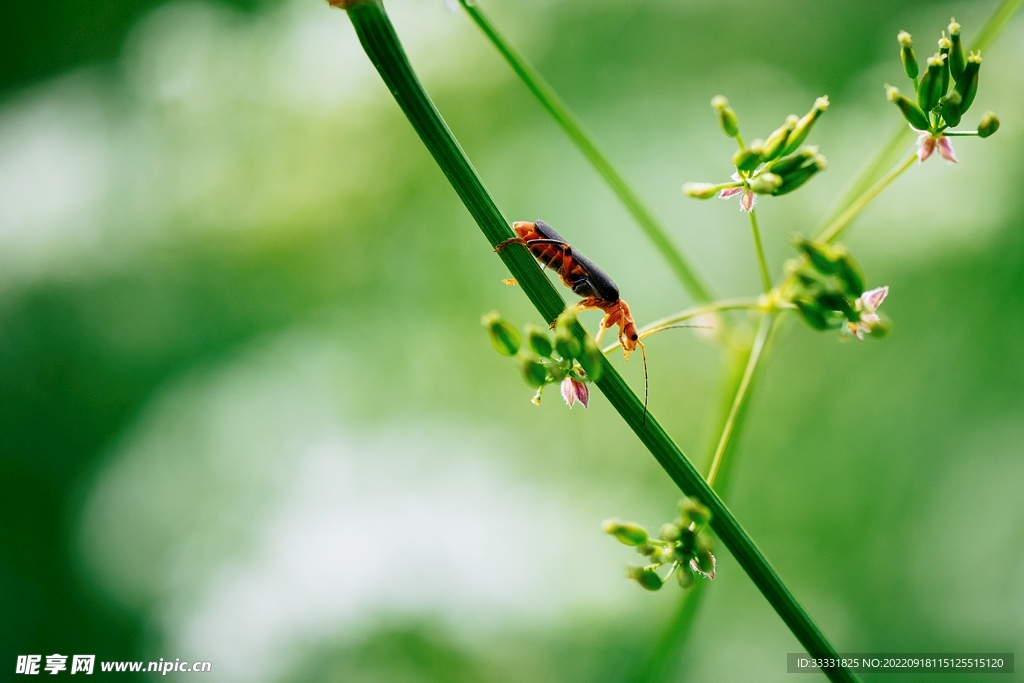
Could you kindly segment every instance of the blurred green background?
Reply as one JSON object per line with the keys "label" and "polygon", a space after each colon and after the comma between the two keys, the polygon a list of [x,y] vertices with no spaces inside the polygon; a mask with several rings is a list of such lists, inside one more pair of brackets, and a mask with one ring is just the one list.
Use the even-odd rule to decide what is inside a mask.
{"label": "blurred green background", "polygon": [[[493,353],[478,319],[495,307],[517,324],[538,320],[522,293],[499,282],[507,275],[370,67],[344,13],[311,1],[53,1],[5,7],[0,29],[0,600],[4,668],[19,654],[94,653],[99,660],[208,659],[211,681],[626,681],[645,659],[681,601],[675,586],[651,595],[623,579],[622,565],[636,557],[599,532],[600,519],[620,515],[653,526],[672,517],[678,491],[599,395],[587,411],[566,409],[553,390],[537,409],[511,363]],[[857,220],[846,241],[874,286],[887,284],[895,333],[882,343],[844,344],[789,320],[776,336],[739,445],[729,504],[840,651],[1024,651],[1024,228],[1020,184],[1024,178],[1024,20],[1017,18],[985,56],[980,95],[964,124],[996,109],[1004,126],[992,140],[958,140],[959,167],[932,160],[903,177]],[[788,234],[811,231],[900,122],[881,85],[905,85],[893,38],[901,28],[912,32],[923,56],[955,13],[969,44],[996,3],[598,1],[491,0],[483,6],[559,90],[724,297],[753,294],[759,283],[747,224],[733,202],[696,202],[679,193],[684,180],[724,180],[734,147],[717,129],[707,101],[728,95],[749,138],[762,136],[827,93],[833,106],[812,134],[831,167],[797,194],[763,201],[759,212],[773,271],[789,256]],[[683,309],[690,301],[627,214],[462,13],[446,11],[443,1],[392,0],[388,9],[427,88],[510,219],[546,219],[614,277],[640,323]],[[781,681],[796,641],[724,550],[718,576],[668,678],[681,681]],[[700,466],[710,450],[726,366],[719,349],[686,330],[650,339],[650,408]],[[623,371],[640,388],[643,370],[636,361]]]}

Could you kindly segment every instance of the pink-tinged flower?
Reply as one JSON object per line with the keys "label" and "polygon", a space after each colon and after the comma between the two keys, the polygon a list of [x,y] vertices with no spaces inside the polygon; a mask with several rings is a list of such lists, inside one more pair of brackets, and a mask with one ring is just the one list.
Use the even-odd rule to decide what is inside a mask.
{"label": "pink-tinged flower", "polygon": [[951,163],[958,163],[951,141],[947,136],[939,136],[937,144],[940,155],[947,161]]}
{"label": "pink-tinged flower", "polygon": [[566,403],[571,409],[576,401],[582,404],[584,408],[587,408],[589,403],[589,390],[586,384],[571,377],[566,377],[562,382],[560,386],[561,394]]}
{"label": "pink-tinged flower", "polygon": [[[742,211],[749,213],[756,205],[757,197],[753,191],[745,187],[741,187],[727,188],[722,190],[718,197],[722,199],[729,199],[740,194],[740,207]],[[737,182],[742,182],[738,173],[734,173],[731,178]]]}
{"label": "pink-tinged flower", "polygon": [[934,137],[930,134],[926,132],[921,132],[918,138],[918,157],[921,162],[926,161],[934,152],[937,148],[942,157],[947,161],[951,163],[958,163],[952,143],[948,137],[940,135]]}
{"label": "pink-tinged flower", "polygon": [[847,322],[846,330],[855,336],[863,342],[865,335],[884,325],[877,311],[887,296],[890,287],[886,286],[864,292],[855,303],[855,309],[861,314],[858,322]]}
{"label": "pink-tinged flower", "polygon": [[710,562],[710,566],[704,565],[710,570],[706,572],[701,568],[698,558],[691,559],[689,563],[691,569],[705,578],[713,581],[715,579],[717,564],[717,559],[710,551],[706,551],[706,562]]}

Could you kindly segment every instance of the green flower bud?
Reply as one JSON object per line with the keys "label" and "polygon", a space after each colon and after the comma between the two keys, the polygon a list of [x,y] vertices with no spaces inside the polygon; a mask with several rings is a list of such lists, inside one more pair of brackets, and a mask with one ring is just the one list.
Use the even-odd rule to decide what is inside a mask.
{"label": "green flower bud", "polygon": [[658,549],[654,546],[649,543],[643,543],[636,547],[637,552],[645,556],[653,556]]}
{"label": "green flower bud", "polygon": [[692,587],[695,581],[694,573],[687,563],[679,564],[676,573],[677,580],[681,588],[688,589]]}
{"label": "green flower bud", "polygon": [[641,526],[637,524],[629,522],[624,522],[616,518],[606,519],[602,524],[602,530],[606,533],[612,535],[623,544],[630,546],[641,546],[647,542],[649,536],[646,530]]}
{"label": "green flower bud", "polygon": [[709,199],[715,197],[719,192],[722,189],[720,185],[716,185],[711,183],[693,182],[688,182],[682,186],[683,192],[688,196],[700,199]]}
{"label": "green flower bud", "polygon": [[787,118],[786,123],[771,133],[768,137],[763,146],[764,152],[764,161],[770,161],[780,156],[785,147],[789,137],[794,130],[798,121]]}
{"label": "green flower bud", "polygon": [[645,567],[629,566],[627,569],[627,574],[630,579],[634,580],[643,588],[650,591],[657,591],[662,587],[663,581],[653,568]]}
{"label": "green flower bud", "polygon": [[942,71],[945,65],[945,59],[939,54],[929,58],[927,62],[927,69],[921,79],[918,89],[918,103],[923,112],[929,112],[937,106],[939,98],[945,93],[940,91],[941,85]]}
{"label": "green flower bud", "polygon": [[[816,270],[825,275],[832,275],[837,273],[837,265],[840,255],[837,251],[828,245],[800,238],[797,238],[794,242],[794,246],[806,256]],[[859,294],[861,290],[856,293]]]}
{"label": "green flower bud", "polygon": [[919,73],[919,68],[915,53],[912,46],[912,35],[905,31],[900,31],[897,37],[900,47],[900,54],[907,76],[912,79],[916,79]]}
{"label": "green flower bud", "polygon": [[556,320],[555,327],[555,348],[559,355],[564,359],[578,359],[582,352],[582,346],[574,334],[572,328],[576,320],[575,312],[569,309],[560,314]]}
{"label": "green flower bud", "polygon": [[952,45],[951,41],[943,34],[938,42],[939,50],[939,55],[943,57],[943,65],[941,69],[940,96],[944,95],[948,92],[950,76],[949,60],[949,56]]}
{"label": "green flower bud", "polygon": [[823,331],[830,328],[829,320],[823,308],[815,302],[801,298],[793,300],[801,316],[810,327],[816,330]]}
{"label": "green flower bud", "polygon": [[783,181],[779,175],[769,172],[758,174],[750,183],[750,189],[756,193],[761,194],[771,194],[781,186]]}
{"label": "green flower bud", "polygon": [[979,123],[977,128],[979,137],[986,138],[992,135],[999,129],[1000,121],[994,112],[988,110]]}
{"label": "green flower bud", "polygon": [[927,131],[930,127],[929,121],[924,111],[915,103],[907,97],[900,93],[899,89],[887,84],[886,86],[888,100],[897,105],[904,117],[910,124],[914,128],[921,131]]}
{"label": "green flower bud", "polygon": [[507,356],[512,356],[518,353],[521,345],[521,339],[519,333],[512,325],[503,319],[496,310],[482,316],[481,323],[487,329],[492,345],[498,353]]}
{"label": "green flower bud", "polygon": [[849,254],[842,250],[836,262],[836,274],[844,286],[845,292],[847,295],[855,298],[860,296],[865,290],[865,283],[863,274],[859,266]]}
{"label": "green flower bud", "polygon": [[946,96],[940,99],[939,109],[944,121],[948,126],[953,127],[958,126],[962,118],[961,105],[961,96],[955,89]]}
{"label": "green flower bud", "polygon": [[594,382],[598,381],[602,375],[603,371],[603,353],[595,341],[591,338],[587,337],[584,343],[583,351],[579,359],[579,361],[585,372],[589,381]]}
{"label": "green flower bud", "polygon": [[799,119],[787,140],[780,154],[785,155],[790,154],[799,148],[807,138],[813,126],[820,117],[828,108],[830,103],[828,96],[821,96],[816,99],[812,108],[805,116]]}
{"label": "green flower bud", "polygon": [[678,506],[684,518],[688,519],[699,529],[709,522],[711,518],[711,514],[707,507],[696,500],[688,497],[680,500]]}
{"label": "green flower bud", "polygon": [[955,18],[951,18],[951,22],[948,27],[950,35],[951,47],[949,55],[949,67],[952,77],[955,82],[959,81],[966,64],[966,57],[960,34],[961,27],[955,20]]}
{"label": "green flower bud", "polygon": [[547,369],[543,363],[534,358],[525,357],[520,359],[520,370],[524,380],[529,386],[537,388],[544,386],[548,381],[548,376]]}
{"label": "green flower bud", "polygon": [[756,140],[748,148],[737,151],[733,158],[734,164],[738,170],[749,172],[754,170],[759,166],[763,159],[763,141]]}
{"label": "green flower bud", "polygon": [[711,105],[718,115],[721,126],[724,132],[730,137],[735,137],[739,134],[738,121],[735,113],[728,104],[728,100],[723,96],[720,95],[715,97],[711,100]]}
{"label": "green flower bud", "polygon": [[567,336],[557,335],[555,339],[555,349],[562,358],[569,359],[576,359],[581,355],[582,351],[581,346],[576,338],[572,336]]}
{"label": "green flower bud", "polygon": [[548,375],[548,383],[560,383],[568,374],[568,362],[550,362],[545,364]]}
{"label": "green flower bud", "polygon": [[553,346],[551,340],[546,331],[535,325],[531,324],[525,328],[528,344],[535,354],[541,357],[550,358],[553,350]]}
{"label": "green flower bud", "polygon": [[980,66],[982,61],[980,54],[976,53],[970,55],[967,59],[964,71],[956,84],[956,90],[960,95],[962,99],[960,109],[962,114],[967,112],[974,100],[977,93],[978,87]]}
{"label": "green flower bud", "polygon": [[843,314],[849,320],[854,321],[859,320],[859,315],[850,302],[844,295],[834,292],[821,292],[816,298],[818,305],[823,309],[827,311],[837,311]]}
{"label": "green flower bud", "polygon": [[772,194],[778,196],[790,193],[800,187],[818,172],[823,171],[827,168],[827,160],[823,155],[815,154],[813,158],[799,168],[786,174],[782,175],[783,182]]}
{"label": "green flower bud", "polygon": [[666,523],[660,528],[659,535],[662,540],[672,543],[680,539],[681,528],[671,523]]}
{"label": "green flower bud", "polygon": [[814,146],[809,146],[797,153],[779,159],[772,163],[770,168],[772,173],[782,176],[798,169],[812,160],[818,152],[818,147]]}

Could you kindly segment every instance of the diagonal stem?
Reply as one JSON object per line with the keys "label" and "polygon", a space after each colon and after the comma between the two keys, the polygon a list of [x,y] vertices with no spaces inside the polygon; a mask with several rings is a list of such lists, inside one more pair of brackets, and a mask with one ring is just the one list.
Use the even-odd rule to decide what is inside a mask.
{"label": "diagonal stem", "polygon": [[749,214],[752,231],[763,288],[766,294],[770,293],[772,288],[772,282],[768,265],[767,264],[756,215],[756,209],[751,208]]}
{"label": "diagonal stem", "polygon": [[709,289],[685,256],[672,242],[667,231],[638,194],[598,148],[579,120],[540,74],[510,43],[479,8],[474,0],[458,0],[465,10],[528,88],[605,181],[634,218],[685,288],[696,301],[703,303],[714,300]]}
{"label": "diagonal stem", "polygon": [[[760,298],[739,298],[735,299],[728,299],[693,307],[660,319],[646,325],[638,330],[640,340],[665,330],[683,326],[686,321],[720,312],[732,310],[751,310],[762,309],[764,304]],[[603,353],[607,354],[620,346],[620,342],[617,341],[603,349]]]}
{"label": "diagonal stem", "polygon": [[1003,0],[983,27],[974,43],[970,49],[980,51],[988,47],[1002,31],[1015,12],[1020,8],[1023,0]]}
{"label": "diagonal stem", "polygon": [[830,243],[837,239],[853,219],[876,197],[897,178],[910,168],[918,160],[917,153],[913,153],[868,189],[829,224],[822,231],[815,241]]}
{"label": "diagonal stem", "polygon": [[[711,584],[706,581],[697,581],[689,591],[682,593],[676,612],[660,634],[654,646],[630,678],[630,683],[656,683],[671,680],[672,667],[676,662],[694,624],[704,597]],[[724,397],[728,399],[722,406],[720,418],[723,428],[732,406],[747,366],[752,348],[752,342],[732,351],[727,374]],[[716,490],[720,496],[725,496],[732,468],[725,468],[718,480]],[[736,425],[737,430],[742,426],[741,422]]]}
{"label": "diagonal stem", "polygon": [[[837,657],[835,649],[793,595],[721,499],[710,487],[608,361],[602,356],[603,371],[597,385],[613,407],[684,493],[700,501],[712,514],[711,527],[806,650],[814,656]],[[477,173],[417,79],[391,23],[379,0],[334,0],[345,5],[361,44],[395,99],[493,247],[514,236],[506,220],[487,191]],[[553,321],[566,305],[524,246],[514,245],[498,254],[546,321]],[[856,677],[845,668],[827,668],[824,673],[834,682],[857,681]],[[586,333],[577,322],[573,333],[582,339]]]}
{"label": "diagonal stem", "polygon": [[706,480],[710,486],[714,485],[721,470],[734,435],[738,430],[739,424],[764,347],[773,327],[776,317],[771,313],[767,313],[762,316],[756,336],[751,348],[743,374],[738,385],[711,462]]}

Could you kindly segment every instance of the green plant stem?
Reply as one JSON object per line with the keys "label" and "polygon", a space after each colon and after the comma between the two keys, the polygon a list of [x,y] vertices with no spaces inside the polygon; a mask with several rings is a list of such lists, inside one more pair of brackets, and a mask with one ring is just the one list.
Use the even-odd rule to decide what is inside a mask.
{"label": "green plant stem", "polygon": [[764,305],[760,298],[744,297],[745,298],[727,299],[700,306],[693,307],[655,321],[643,327],[639,331],[641,339],[669,327],[703,315],[730,310],[761,309]]}
{"label": "green plant stem", "polygon": [[[688,638],[710,583],[702,580],[696,582],[690,590],[683,593],[675,613],[669,622],[663,629],[654,646],[641,664],[630,678],[630,683],[658,683],[671,679],[672,666],[678,659],[682,647]],[[722,431],[740,387],[751,354],[753,341],[731,352],[725,384],[724,399],[720,411],[719,422],[722,426],[718,433]],[[720,497],[725,497],[730,479],[731,468],[723,468],[715,489]],[[742,415],[734,428],[737,433],[742,425]],[[712,452],[719,442],[717,438],[711,444]],[[713,451],[708,463],[713,461]]]}
{"label": "green plant stem", "polygon": [[1003,0],[988,20],[970,49],[980,51],[987,48],[1003,30],[1013,15],[1020,7],[1023,0]]}
{"label": "green plant stem", "polygon": [[[812,655],[836,657],[835,649],[792,594],[725,504],[709,486],[609,362],[602,356],[603,371],[597,385],[610,403],[684,493],[697,499],[712,513],[711,527],[806,650]],[[346,8],[364,50],[408,119],[478,224],[492,246],[514,236],[508,223],[488,193],[477,173],[417,79],[391,23],[379,0],[346,0]],[[545,320],[552,322],[564,308],[564,302],[524,246],[513,245],[498,254]],[[837,668],[825,671],[832,681],[855,681],[853,674],[845,669]],[[586,333],[578,323],[572,329],[582,340]]]}
{"label": "green plant stem", "polygon": [[[671,664],[688,637],[709,584],[705,582],[697,582],[689,592],[684,594],[672,619],[659,636],[654,646],[634,675],[630,679],[631,683],[654,683],[669,679]],[[913,132],[901,124],[876,157],[851,186],[836,212],[825,225],[830,225],[853,204],[859,200],[889,165],[894,157],[909,140]],[[743,411],[732,411],[740,394],[750,395],[750,382],[748,378],[753,376],[757,361],[751,362],[754,350],[753,346],[735,354],[745,369],[743,373],[733,372],[733,378],[728,384],[735,388],[726,395],[735,395],[722,428],[723,439],[731,421],[732,443],[741,428]],[[988,21],[973,49],[979,49],[992,40],[1007,23],[1011,16],[1024,0],[1009,0],[1001,3]],[[721,464],[732,464],[726,457],[731,451],[717,449],[708,478],[710,482],[716,481],[711,472],[717,472],[717,493],[725,499],[732,468]],[[651,325],[647,329],[662,324],[679,322],[707,311],[684,311],[678,315]],[[950,136],[966,136],[977,135],[977,131],[953,132],[943,133]],[[918,80],[914,79],[914,90],[918,89]],[[742,388],[744,382],[748,383],[748,387]]]}
{"label": "green plant stem", "polygon": [[906,160],[894,168],[870,187],[827,226],[822,231],[815,240],[829,243],[836,240],[855,217],[876,197],[897,178],[914,164],[918,158],[916,153],[912,153]]}
{"label": "green plant stem", "polygon": [[[641,340],[656,333],[679,326],[689,320],[703,316],[730,310],[756,310],[763,309],[765,304],[760,298],[745,298],[729,299],[689,308],[680,312],[653,322],[639,329],[639,336]],[[606,354],[620,347],[620,343],[617,341],[602,350]]]}
{"label": "green plant stem", "polygon": [[491,21],[479,8],[474,0],[458,0],[465,10],[528,88],[587,159],[620,200],[667,262],[684,287],[697,302],[708,302],[714,299],[706,285],[685,256],[672,242],[668,233],[637,193],[598,148],[579,120],[534,67],[499,32]]}
{"label": "green plant stem", "polygon": [[763,288],[765,293],[770,293],[772,286],[772,282],[768,266],[766,260],[756,215],[756,209],[752,208],[749,214],[752,231]]}
{"label": "green plant stem", "polygon": [[767,313],[762,316],[757,333],[749,354],[746,365],[721,432],[709,469],[706,479],[709,485],[713,487],[721,470],[734,435],[738,430],[741,416],[745,407],[753,380],[767,340],[774,325],[775,317],[773,313]]}

